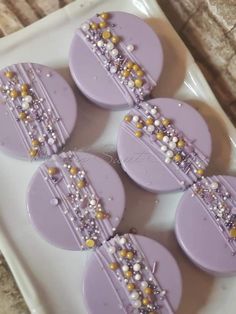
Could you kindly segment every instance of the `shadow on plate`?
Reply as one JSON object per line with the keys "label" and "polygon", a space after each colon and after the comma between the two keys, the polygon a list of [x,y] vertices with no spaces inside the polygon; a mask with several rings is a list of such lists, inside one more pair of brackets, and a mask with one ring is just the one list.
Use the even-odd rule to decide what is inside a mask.
{"label": "shadow on plate", "polygon": [[183,82],[186,74],[187,66],[187,49],[177,35],[173,32],[172,27],[167,21],[165,21],[153,18],[151,18],[144,20],[156,33],[159,37],[163,48],[164,56],[164,61],[163,70],[157,85],[153,90],[150,98],[163,97],[173,97],[176,93]]}
{"label": "shadow on plate", "polygon": [[207,175],[211,175],[224,174],[228,172],[231,154],[231,145],[229,136],[226,128],[225,123],[218,113],[214,109],[203,102],[198,100],[190,100],[185,101],[199,111],[199,113],[203,116],[206,121],[210,131],[212,138],[212,152],[211,159],[209,165],[207,169]]}
{"label": "shadow on plate", "polygon": [[178,310],[176,314],[198,314],[200,311],[208,301],[208,298],[212,291],[214,283],[214,277],[213,277],[199,269],[185,256],[178,244],[173,230],[159,231],[161,230],[148,230],[143,234],[157,241],[169,249],[170,251],[176,259],[181,271],[183,282],[183,293],[181,302]]}
{"label": "shadow on plate", "polygon": [[64,149],[65,151],[82,149],[91,145],[97,140],[102,133],[107,123],[110,114],[108,110],[103,109],[94,104],[81,93],[73,81],[69,71],[68,67],[56,69],[66,80],[69,83],[73,90],[77,101],[78,107],[78,116],[76,124],[71,136],[66,145]]}

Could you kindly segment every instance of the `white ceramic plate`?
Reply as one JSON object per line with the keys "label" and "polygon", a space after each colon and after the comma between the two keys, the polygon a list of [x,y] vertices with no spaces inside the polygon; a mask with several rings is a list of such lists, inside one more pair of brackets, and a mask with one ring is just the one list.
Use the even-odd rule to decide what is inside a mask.
{"label": "white ceramic plate", "polygon": [[[236,278],[215,279],[195,268],[182,253],[176,242],[173,231],[175,208],[182,193],[174,193],[157,196],[139,189],[120,169],[114,156],[116,137],[118,126],[125,112],[111,112],[100,109],[86,100],[75,87],[69,75],[67,58],[70,43],[74,31],[85,19],[98,12],[116,10],[131,12],[141,17],[154,28],[160,37],[164,47],[165,57],[164,72],[153,96],[175,96],[190,103],[199,109],[208,122],[213,136],[213,153],[210,173],[232,173],[236,171],[236,131],[222,110],[200,71],[186,48],[175,32],[154,0],[111,1],[107,0],[79,0],[65,8],[18,32],[0,40],[0,68],[12,63],[27,61],[42,63],[53,67],[63,74],[73,86],[78,99],[79,117],[76,129],[66,148],[88,149],[101,152],[106,159],[113,163],[121,174],[127,193],[127,209],[119,230],[124,232],[134,227],[142,234],[152,237],[167,246],[179,263],[183,276],[183,298],[178,314],[211,314],[234,313],[236,306]],[[33,228],[27,215],[25,203],[25,193],[29,180],[39,164],[16,160],[0,153],[0,247],[9,264],[32,313],[81,314],[86,313],[82,296],[82,275],[90,253],[71,252],[58,249],[45,242]]]}

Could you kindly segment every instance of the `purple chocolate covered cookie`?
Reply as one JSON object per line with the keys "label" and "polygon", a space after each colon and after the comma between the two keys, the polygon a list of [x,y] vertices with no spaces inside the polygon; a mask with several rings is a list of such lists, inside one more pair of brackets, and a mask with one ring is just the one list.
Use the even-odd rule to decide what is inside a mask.
{"label": "purple chocolate covered cookie", "polygon": [[75,250],[83,250],[96,247],[105,242],[114,232],[122,217],[125,204],[125,197],[123,185],[118,175],[112,167],[106,162],[100,158],[91,154],[80,152],[69,152],[53,156],[52,158],[41,165],[33,177],[28,188],[27,203],[29,214],[34,225],[39,232],[50,242],[56,246],[66,249]]}
{"label": "purple chocolate covered cookie", "polygon": [[163,54],[161,45],[159,39],[152,29],[141,19],[131,14],[123,12],[111,12],[99,14],[84,22],[76,32],[71,45],[69,59],[70,70],[75,82],[82,92],[92,101],[104,108],[114,110],[128,108],[141,101],[148,95],[156,84],[161,72],[163,64]]}
{"label": "purple chocolate covered cookie", "polygon": [[77,116],[77,104],[73,93],[67,82],[55,71],[43,65],[32,63],[20,63],[3,68],[0,72],[0,149],[18,158],[29,159],[41,159],[46,158],[58,152],[69,137],[74,127]]}
{"label": "purple chocolate covered cookie", "polygon": [[206,271],[216,275],[228,275],[236,273],[236,178],[228,176],[214,176],[204,178],[195,184],[185,192],[178,206],[176,214],[176,223],[175,228],[178,241],[183,250],[188,256],[197,266]]}
{"label": "purple chocolate covered cookie", "polygon": [[86,303],[90,314],[106,313],[119,314],[173,314],[177,309],[180,302],[182,291],[182,282],[180,272],[176,262],[170,253],[163,246],[151,239],[138,235],[127,234],[122,236],[117,235],[95,251],[88,263],[87,269],[84,279],[84,294]]}
{"label": "purple chocolate covered cookie", "polygon": [[121,124],[118,136],[117,149],[120,161],[125,172],[138,184],[145,189],[152,192],[167,192],[176,190],[185,189],[196,181],[203,175],[211,154],[211,137],[206,123],[200,114],[193,108],[187,104],[174,99],[160,98],[141,103],[138,107],[134,108],[125,117]]}

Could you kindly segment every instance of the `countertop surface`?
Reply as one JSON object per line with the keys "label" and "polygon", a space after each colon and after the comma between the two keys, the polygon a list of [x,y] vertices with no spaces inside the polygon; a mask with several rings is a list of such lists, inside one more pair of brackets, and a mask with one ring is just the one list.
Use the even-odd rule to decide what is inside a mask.
{"label": "countertop surface", "polygon": [[[236,0],[229,0],[225,1],[219,0],[158,0],[159,4],[191,52],[207,79],[223,108],[227,113],[236,126],[236,18]],[[64,6],[74,0],[0,0],[0,37],[6,36],[30,24]],[[11,273],[3,256],[0,254],[0,314],[23,314],[30,313],[18,289]]]}

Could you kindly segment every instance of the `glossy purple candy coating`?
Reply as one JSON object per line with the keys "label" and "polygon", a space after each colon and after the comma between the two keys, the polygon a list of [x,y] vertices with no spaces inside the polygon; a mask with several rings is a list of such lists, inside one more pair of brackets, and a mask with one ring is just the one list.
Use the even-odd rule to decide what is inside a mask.
{"label": "glossy purple candy coating", "polygon": [[[114,110],[124,109],[129,107],[127,99],[107,72],[102,64],[98,60],[92,51],[88,47],[83,39],[76,32],[71,44],[69,58],[69,65],[72,76],[79,89],[93,102],[104,108]],[[110,18],[108,21],[109,25],[114,24],[114,28],[112,28],[121,39],[122,44],[126,46],[130,44],[134,45],[134,50],[132,53],[139,62],[139,63],[152,78],[156,83],[161,73],[163,62],[163,53],[160,41],[154,31],[142,20],[136,16],[125,12],[110,12]]]}
{"label": "glossy purple candy coating", "polygon": [[[69,194],[67,186],[63,184],[63,180],[59,181],[59,185],[63,190],[63,198],[58,193],[52,195],[44,175],[42,175],[41,170],[50,167],[58,167],[55,163],[54,159],[50,159],[40,166],[32,178],[28,188],[27,199],[27,207],[32,223],[39,232],[46,240],[54,245],[65,249],[74,250],[81,250],[81,246],[77,243],[76,238],[69,225],[62,211],[60,205],[66,204],[64,200]],[[122,217],[125,204],[125,195],[122,183],[116,171],[106,162],[102,159],[94,155],[82,152],[74,152],[81,164],[85,173],[97,195],[101,201],[102,207],[105,212],[110,214],[109,221],[114,229],[110,228],[106,229],[107,235],[105,233],[105,238],[111,237],[115,229],[118,225]],[[79,213],[84,211],[85,207],[83,203],[79,206]],[[68,210],[68,206],[63,208]]]}
{"label": "glossy purple candy coating", "polygon": [[[175,229],[177,238],[180,245],[183,250],[194,263],[203,270],[215,275],[230,275],[236,273],[236,255],[233,255],[227,244],[226,240],[223,238],[222,233],[219,228],[210,217],[206,209],[199,201],[196,196],[193,196],[193,191],[191,188],[186,191],[180,201],[176,212]],[[236,199],[235,195],[236,187],[236,178],[229,176],[217,176],[216,178],[220,181],[223,179],[231,189],[233,198]]]}
{"label": "glossy purple candy coating", "polygon": [[[178,181],[177,181],[175,176],[181,176],[177,168],[173,168],[173,173],[170,173],[169,164],[164,163],[164,157],[162,163],[157,157],[143,141],[143,138],[136,138],[134,132],[131,134],[126,131],[127,122],[123,121],[122,120],[118,135],[117,146],[118,155],[124,170],[136,183],[145,189],[152,192],[167,192],[186,188],[189,184],[185,183],[183,185]],[[206,160],[209,160],[211,153],[211,136],[207,125],[204,119],[193,107],[181,101],[175,99],[163,98],[158,98],[156,99],[148,100],[147,103],[153,106],[157,106],[157,110],[166,118],[170,119],[179,130],[192,141],[195,147],[199,149],[206,158]],[[155,134],[148,136],[147,141],[150,143],[155,141]],[[132,109],[130,113],[132,114]]]}
{"label": "glossy purple candy coating", "polygon": [[[23,82],[28,84],[42,101],[43,107],[47,110],[52,108],[52,103],[57,112],[56,117],[60,119],[60,121],[53,124],[57,125],[63,133],[63,137],[66,142],[74,127],[77,117],[77,104],[73,93],[68,83],[54,70],[46,66],[34,63],[23,63],[9,66],[0,71],[0,84],[5,85],[8,80],[4,74],[7,71],[13,71],[18,78]],[[20,107],[23,101],[22,97],[18,97],[14,102],[14,106],[11,102],[4,103],[3,93],[0,92],[0,149],[14,157],[25,159],[30,159],[29,154],[29,147],[27,148],[24,143],[24,138],[27,138],[30,144],[30,140],[26,132],[22,137],[19,127],[24,122],[16,122],[16,119],[12,115],[17,114],[14,110],[10,112],[10,107],[18,106]],[[62,147],[62,143],[56,142],[54,152],[55,154]],[[50,157],[51,153],[45,153],[38,158],[45,158]],[[20,85],[15,88],[20,92]],[[61,127],[62,123],[64,127]]]}
{"label": "glossy purple candy coating", "polygon": [[[84,285],[83,287],[85,300],[87,305],[89,314],[107,313],[118,314],[123,314],[138,313],[136,309],[130,307],[131,301],[124,292],[124,288],[111,270],[107,269],[108,265],[101,266],[95,252],[89,259],[84,278]],[[152,239],[138,235],[133,235],[143,253],[147,258],[149,265],[156,263],[154,274],[162,288],[166,290],[166,296],[168,301],[167,305],[164,301],[164,305],[158,313],[165,314],[173,314],[177,309],[180,302],[182,291],[182,281],[180,272],[177,263],[167,249]],[[106,258],[108,258],[107,248],[103,246],[97,250]]]}

